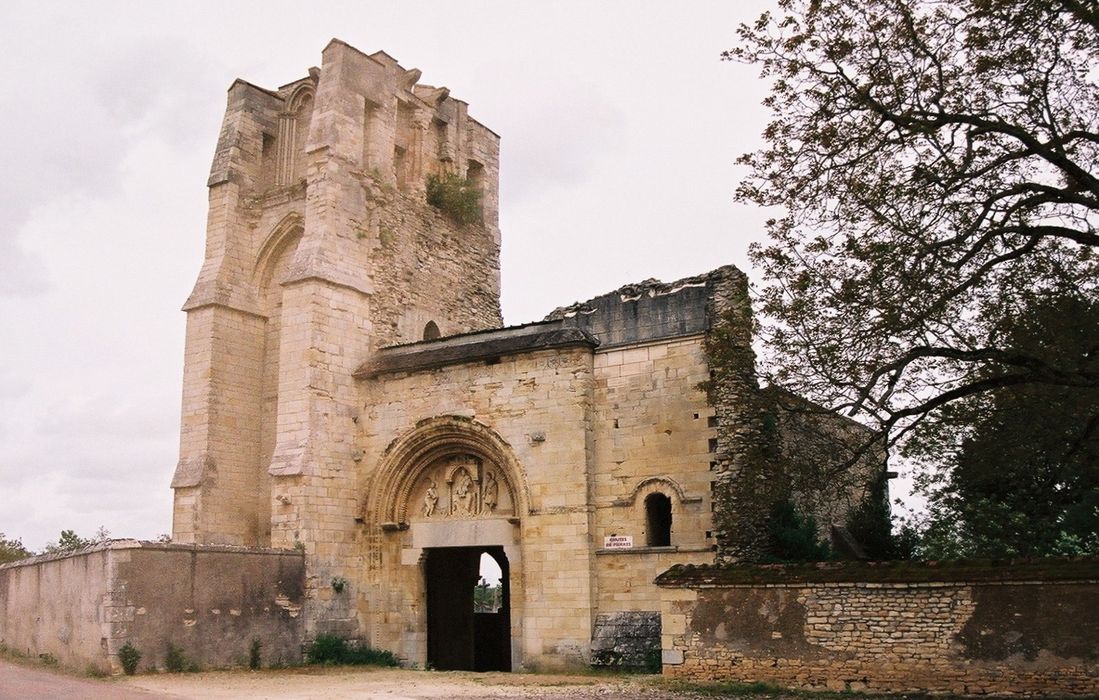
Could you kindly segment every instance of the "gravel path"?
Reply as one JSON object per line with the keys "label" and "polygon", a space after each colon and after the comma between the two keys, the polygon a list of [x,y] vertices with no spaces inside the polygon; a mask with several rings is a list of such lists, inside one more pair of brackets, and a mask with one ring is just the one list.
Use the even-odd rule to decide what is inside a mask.
{"label": "gravel path", "polygon": [[35,700],[39,699],[62,700],[153,700],[165,697],[122,684],[115,679],[86,679],[43,668],[13,663],[0,658],[0,700]]}
{"label": "gravel path", "polygon": [[537,698],[545,700],[677,700],[691,696],[648,687],[645,680],[575,676],[555,676],[520,674],[477,674],[458,672],[433,672],[369,669],[346,669],[301,668],[255,673],[236,671],[183,674],[142,675],[125,680],[127,686],[172,696],[190,698],[229,699],[292,698],[300,700],[439,700],[451,698],[465,700],[484,700],[506,698]]}

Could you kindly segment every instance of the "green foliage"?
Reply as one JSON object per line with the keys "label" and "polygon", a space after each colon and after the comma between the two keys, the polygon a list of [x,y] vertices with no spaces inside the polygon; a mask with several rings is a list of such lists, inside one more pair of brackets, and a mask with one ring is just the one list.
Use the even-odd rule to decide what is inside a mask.
{"label": "green foliage", "polygon": [[201,670],[198,664],[186,658],[181,648],[169,643],[167,649],[165,660],[165,667],[167,671],[175,673],[186,672],[193,673]]}
{"label": "green foliage", "polygon": [[884,473],[875,481],[863,502],[852,512],[847,525],[848,531],[863,548],[867,556],[872,560],[910,559],[914,554],[916,533],[911,527],[902,527],[898,532],[894,532],[894,521],[888,501],[888,483]]}
{"label": "green foliage", "polygon": [[183,672],[186,666],[186,661],[181,648],[169,643],[165,659],[165,667],[167,671],[176,673]]}
{"label": "green foliage", "polygon": [[259,638],[254,638],[251,643],[249,653],[249,669],[256,670],[260,668],[262,663],[261,655],[262,643]]}
{"label": "green foliage", "polygon": [[[1044,556],[1099,554],[1099,387],[1026,383],[1001,387],[941,410],[909,447],[909,454],[924,461],[926,470],[918,482],[930,502],[919,554],[928,558]],[[1031,357],[1054,369],[1067,368],[1099,374],[1099,354],[1095,350],[1095,329],[1099,327],[1099,301],[1070,295],[1036,295],[1020,315],[1002,324],[998,330],[1001,345],[1020,356]],[[936,460],[945,454],[945,466]]]}
{"label": "green foliage", "polygon": [[389,248],[393,245],[397,238],[396,233],[392,228],[383,226],[379,228],[379,242],[382,247]]}
{"label": "green foliage", "polygon": [[142,657],[141,653],[135,648],[131,642],[127,641],[118,651],[118,658],[123,670],[126,675],[135,675],[139,662]]}
{"label": "green foliage", "polygon": [[427,203],[443,212],[459,225],[478,223],[482,220],[481,192],[474,182],[454,174],[440,176],[432,174],[428,176],[426,183],[426,197]]}
{"label": "green foliage", "polygon": [[389,667],[395,667],[399,666],[399,661],[390,651],[377,649],[367,646],[350,647],[347,651],[343,663],[353,665],[363,665]]}
{"label": "green foliage", "polygon": [[738,188],[739,200],[786,211],[768,224],[769,243],[752,248],[752,259],[765,281],[760,291],[765,343],[776,382],[823,405],[867,417],[890,443],[903,440],[946,406],[999,389],[1027,384],[1063,387],[1067,391],[1099,386],[1099,378],[1079,353],[1070,362],[1054,366],[1040,356],[1010,352],[1000,329],[1025,310],[1034,292],[1099,296],[1099,175],[1094,166],[1099,160],[1099,86],[1089,69],[1099,56],[1099,28],[1093,3],[989,0],[779,0],[777,9],[738,29],[739,42],[725,58],[756,64],[770,81],[771,120],[764,132],[765,148],[742,158],[750,173]]}
{"label": "green foliage", "polygon": [[830,547],[819,539],[815,520],[812,516],[801,513],[789,499],[783,499],[773,505],[767,522],[768,550],[764,559],[775,562],[823,561],[831,557]]}
{"label": "green foliage", "polygon": [[0,531],[0,564],[15,561],[29,557],[34,554],[25,548],[20,539],[9,539]]}
{"label": "green foliage", "polygon": [[342,663],[347,651],[347,644],[345,639],[335,635],[321,634],[316,636],[306,651],[306,664],[337,664]]}
{"label": "green foliage", "polygon": [[641,669],[642,672],[652,674],[658,674],[662,673],[662,653],[661,649],[651,649],[646,653],[644,663]]}
{"label": "green foliage", "polygon": [[391,652],[360,645],[355,646],[349,645],[345,639],[336,635],[322,634],[316,637],[306,650],[306,663],[311,664],[336,665],[340,664],[397,667],[399,662]]}
{"label": "green foliage", "polygon": [[110,538],[110,532],[105,528],[101,526],[92,538],[84,538],[80,536],[73,530],[62,530],[56,543],[47,544],[45,549],[46,553],[59,554],[76,552],[88,547],[105,542]]}
{"label": "green foliage", "polygon": [[85,668],[85,675],[92,678],[103,678],[109,676],[109,673],[101,667],[94,663],[88,663]]}
{"label": "green foliage", "polygon": [[497,612],[502,604],[503,596],[503,591],[502,582],[491,587],[482,576],[474,589],[474,612],[493,613]]}
{"label": "green foliage", "polygon": [[50,653],[42,653],[38,655],[40,660],[44,665],[51,666],[55,666],[59,663],[56,657]]}

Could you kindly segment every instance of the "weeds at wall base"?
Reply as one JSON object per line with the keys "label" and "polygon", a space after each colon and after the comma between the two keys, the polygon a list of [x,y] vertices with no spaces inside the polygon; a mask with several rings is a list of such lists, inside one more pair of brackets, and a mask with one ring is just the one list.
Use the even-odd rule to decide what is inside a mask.
{"label": "weeds at wall base", "polygon": [[131,642],[127,641],[118,651],[118,658],[123,670],[126,675],[135,675],[138,664],[142,656],[140,652],[133,646]]}
{"label": "weeds at wall base", "polygon": [[110,673],[92,662],[85,667],[85,671],[84,675],[91,678],[104,678],[109,677]]}
{"label": "weeds at wall base", "polygon": [[365,665],[389,667],[399,667],[399,662],[395,655],[388,651],[365,646],[348,644],[348,640],[336,635],[322,635],[317,636],[307,648],[305,656],[306,664],[333,665]]}

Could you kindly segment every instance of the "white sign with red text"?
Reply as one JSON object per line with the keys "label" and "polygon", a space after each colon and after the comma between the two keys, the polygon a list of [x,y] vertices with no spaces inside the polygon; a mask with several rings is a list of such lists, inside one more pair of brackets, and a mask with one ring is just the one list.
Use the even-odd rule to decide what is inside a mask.
{"label": "white sign with red text", "polygon": [[632,536],[608,536],[604,538],[604,549],[626,549],[633,548],[633,540]]}

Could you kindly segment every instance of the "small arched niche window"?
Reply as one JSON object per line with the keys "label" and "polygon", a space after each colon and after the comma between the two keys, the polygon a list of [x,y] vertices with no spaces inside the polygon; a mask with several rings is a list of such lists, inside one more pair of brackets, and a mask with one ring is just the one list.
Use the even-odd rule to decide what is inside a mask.
{"label": "small arched niche window", "polygon": [[671,545],[672,508],[670,498],[662,493],[650,493],[645,499],[646,527],[646,545],[652,547],[665,547]]}
{"label": "small arched niche window", "polygon": [[429,321],[425,326],[423,332],[423,340],[432,340],[440,338],[441,334],[438,325],[433,321]]}

